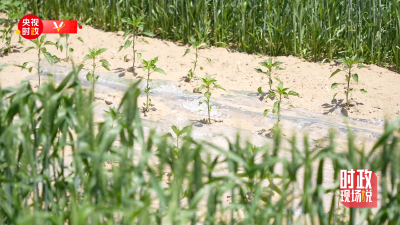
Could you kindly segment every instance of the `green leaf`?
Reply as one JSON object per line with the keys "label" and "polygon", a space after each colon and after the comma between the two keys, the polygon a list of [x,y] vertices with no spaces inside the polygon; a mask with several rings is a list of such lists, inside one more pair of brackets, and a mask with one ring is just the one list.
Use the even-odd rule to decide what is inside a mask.
{"label": "green leaf", "polygon": [[149,42],[143,38],[142,37],[141,41],[147,44],[149,44]]}
{"label": "green leaf", "polygon": [[98,55],[106,51],[108,49],[105,48],[101,48],[97,50],[96,54]]}
{"label": "green leaf", "polygon": [[358,74],[352,74],[353,80],[357,82],[358,84]]}
{"label": "green leaf", "polygon": [[290,91],[289,90],[288,95],[296,96],[300,96],[299,95],[297,92],[293,91]]}
{"label": "green leaf", "polygon": [[205,92],[204,96],[208,99],[210,98],[212,94],[209,92]]}
{"label": "green leaf", "polygon": [[133,43],[131,42],[133,41],[127,40],[124,45],[124,48],[126,49]]}
{"label": "green leaf", "polygon": [[221,90],[227,91],[221,86],[216,84],[215,86],[214,84],[214,88],[223,89]]}
{"label": "green leaf", "polygon": [[111,64],[106,60],[104,59],[103,59],[99,60],[99,61],[106,65],[111,66]]}
{"label": "green leaf", "polygon": [[43,53],[47,52],[47,49],[44,47],[42,47],[41,50]]}
{"label": "green leaf", "polygon": [[118,50],[119,53],[123,47],[124,49],[124,46],[120,46]]}
{"label": "green leaf", "polygon": [[334,100],[336,96],[338,93],[335,93],[333,96],[333,100]]}
{"label": "green leaf", "polygon": [[263,94],[261,85],[257,90],[259,94]]}
{"label": "green leaf", "polygon": [[360,89],[361,92],[365,94],[365,93],[369,93],[364,89]]}
{"label": "green leaf", "polygon": [[183,57],[189,53],[190,51],[189,47],[188,50],[187,48],[184,54]]}
{"label": "green leaf", "polygon": [[61,62],[61,61],[56,55],[52,55],[53,60],[58,61],[56,62]]}
{"label": "green leaf", "polygon": [[340,83],[334,83],[331,85],[331,89],[332,89],[336,88],[339,84]]}
{"label": "green leaf", "polygon": [[161,68],[156,67],[154,70],[154,72],[157,72],[162,74],[167,75]]}
{"label": "green leaf", "polygon": [[151,32],[147,31],[143,31],[145,32],[141,32],[141,34],[146,36],[153,37],[155,36],[155,34]]}
{"label": "green leaf", "polygon": [[27,47],[24,52],[24,53],[32,49],[34,49],[34,47],[30,46],[31,47]]}
{"label": "green leaf", "polygon": [[84,56],[83,61],[83,62],[92,57],[90,56],[92,55],[88,54]]}
{"label": "green leaf", "polygon": [[274,67],[282,64],[284,63],[282,62],[277,61],[279,62],[275,62],[271,65]]}
{"label": "green leaf", "polygon": [[132,31],[133,30],[129,29],[125,31],[122,37],[124,40]]}
{"label": "green leaf", "polygon": [[263,73],[263,71],[261,69],[257,68],[255,68],[255,71],[259,73]]}
{"label": "green leaf", "polygon": [[108,65],[104,63],[102,63],[102,67],[109,71],[110,71],[110,69]]}
{"label": "green leaf", "polygon": [[84,43],[83,39],[80,37],[76,38],[83,43]]}
{"label": "green leaf", "polygon": [[362,64],[358,64],[357,67],[358,68],[368,68],[368,67]]}
{"label": "green leaf", "polygon": [[204,69],[201,65],[200,68],[200,70],[203,70]]}
{"label": "green leaf", "polygon": [[93,76],[91,72],[88,72],[86,76],[86,78],[88,82],[92,82],[92,80]]}
{"label": "green leaf", "polygon": [[47,41],[43,44],[46,45],[56,45],[56,43],[49,41]]}
{"label": "green leaf", "polygon": [[276,113],[274,114],[278,113],[280,103],[278,102],[280,101],[276,101],[274,104],[273,109],[273,113]]}
{"label": "green leaf", "polygon": [[295,108],[293,105],[289,105],[289,107],[294,108]]}
{"label": "green leaf", "polygon": [[210,58],[206,58],[208,62],[211,62],[211,59]]}
{"label": "green leaf", "polygon": [[338,73],[342,71],[343,70],[338,69],[332,73],[330,77],[330,78],[337,74]]}
{"label": "green leaf", "polygon": [[205,85],[203,83],[198,89],[197,91],[200,92],[204,87],[205,89]]}
{"label": "green leaf", "polygon": [[177,126],[173,125],[171,127],[173,131],[176,135],[178,138],[179,136],[179,128]]}
{"label": "green leaf", "polygon": [[71,53],[75,51],[74,50],[73,48],[69,48],[69,52]]}
{"label": "green leaf", "polygon": [[268,114],[269,110],[270,109],[265,109],[263,113],[263,118]]}
{"label": "green leaf", "polygon": [[46,38],[47,34],[43,34],[40,38],[40,44],[43,43],[45,38]]}
{"label": "green leaf", "polygon": [[47,52],[43,53],[43,54],[51,66],[52,64],[53,66],[53,59],[51,54]]}

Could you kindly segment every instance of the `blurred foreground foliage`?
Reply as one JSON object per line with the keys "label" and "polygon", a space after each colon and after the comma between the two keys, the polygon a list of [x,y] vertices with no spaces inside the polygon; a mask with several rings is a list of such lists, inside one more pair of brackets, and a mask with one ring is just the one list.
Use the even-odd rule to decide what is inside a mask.
{"label": "blurred foreground foliage", "polygon": [[[346,151],[335,152],[334,132],[330,136],[330,143],[324,148],[310,148],[307,136],[302,139],[303,147],[299,147],[295,137],[284,141],[278,131],[270,146],[255,147],[250,143],[241,144],[238,136],[236,141],[229,141],[229,149],[224,149],[209,143],[196,141],[191,137],[189,128],[186,136],[180,137],[182,141],[178,146],[171,135],[159,136],[152,130],[148,134],[143,131],[137,103],[140,92],[137,82],[127,90],[118,109],[124,116],[115,116],[116,109],[106,115],[103,123],[94,123],[92,93],[88,96],[74,69],[58,86],[52,82],[44,83],[35,92],[27,81],[22,82],[18,88],[0,88],[0,224],[52,224],[56,225],[119,224],[280,224],[384,224],[400,224],[400,154],[398,142],[400,118],[386,126],[383,134],[371,150],[356,149],[352,133],[348,135],[348,147]],[[338,201],[339,169],[365,169],[373,170],[378,176],[378,210],[363,208],[347,210]],[[291,142],[291,149],[285,151],[281,144],[285,141]],[[327,189],[324,179],[327,175],[334,178]],[[281,156],[284,151],[288,153],[286,157]],[[111,164],[111,168],[104,168]]]}

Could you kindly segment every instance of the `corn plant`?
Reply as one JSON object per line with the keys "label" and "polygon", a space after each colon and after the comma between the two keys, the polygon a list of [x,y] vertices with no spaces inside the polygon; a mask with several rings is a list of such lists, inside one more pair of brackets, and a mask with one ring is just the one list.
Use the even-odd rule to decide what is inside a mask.
{"label": "corn plant", "polygon": [[[59,48],[62,53],[65,48],[65,61],[68,61],[69,59],[68,53],[73,53],[74,49],[70,47],[70,44],[68,40],[70,35],[68,34],[59,34],[60,36],[55,44],[55,45],[58,50]],[[70,20],[75,18],[75,15],[71,14],[71,15],[67,13],[68,14],[62,15],[61,14],[60,19],[63,20]],[[80,37],[76,38],[83,43],[84,43],[83,39]],[[65,42],[64,42],[61,40],[64,36],[65,38]]]}
{"label": "corn plant", "polygon": [[224,88],[217,84],[214,83],[218,81],[216,79],[211,77],[207,74],[206,74],[205,78],[201,78],[202,84],[198,89],[199,93],[204,87],[206,90],[205,94],[204,92],[204,97],[207,98],[199,103],[200,104],[205,103],[207,104],[208,116],[208,124],[211,124],[211,119],[210,115],[212,108],[213,103],[211,103],[210,99],[212,94],[210,91],[211,85],[214,85],[211,87],[221,89],[225,91],[226,91]]}
{"label": "corn plant", "polygon": [[[0,30],[2,34],[0,37],[2,40],[2,42],[6,42],[4,47],[2,49],[5,54],[12,52],[11,40],[13,33],[14,35],[14,29],[13,31],[14,26],[18,24],[19,19],[22,17],[28,3],[24,3],[20,1],[2,0],[0,5],[0,11],[4,10],[6,13],[8,18],[6,19],[0,19],[0,24],[4,24],[4,29]],[[19,43],[23,44],[21,37],[20,35],[19,38]]]}
{"label": "corn plant", "polygon": [[[346,106],[348,110],[349,108],[349,99],[348,97],[351,92],[355,90],[354,88],[350,88],[351,79],[353,79],[357,84],[359,79],[359,78],[357,73],[352,73],[353,66],[357,63],[357,68],[366,68],[366,66],[362,64],[361,64],[364,60],[365,59],[357,58],[357,55],[355,55],[351,57],[346,57],[338,60],[338,62],[343,63],[345,64],[343,68],[344,69],[338,69],[331,74],[330,78],[331,78],[338,73],[342,71],[346,73],[345,75],[346,79],[346,83],[334,83],[331,85],[331,89],[334,89],[340,85],[345,85],[345,89],[344,93],[346,96]],[[364,89],[363,89],[358,90],[362,93],[366,93],[368,92]],[[334,93],[333,99],[336,99],[335,98],[338,93]]]}
{"label": "corn plant", "polygon": [[[189,42],[192,44],[192,48],[193,48],[195,52],[194,51],[195,58],[193,62],[193,68],[190,69],[187,75],[187,77],[186,81],[189,82],[195,77],[195,71],[197,67],[198,59],[200,57],[198,53],[199,49],[210,48],[206,45],[202,43],[204,42],[201,40],[197,41],[196,39],[192,37]],[[185,52],[183,56],[183,57],[185,56],[191,51],[189,47]],[[203,57],[209,62],[211,62],[211,59],[206,57]],[[204,67],[200,66],[200,70],[203,70],[203,68]]]}
{"label": "corn plant", "polygon": [[[98,61],[96,61],[101,53],[103,53],[108,49],[104,48],[97,49],[93,48],[94,49],[89,48],[89,54],[85,55],[83,59],[83,63],[84,62],[89,59],[91,62],[90,66],[92,67],[92,70],[87,73],[86,78],[91,84],[91,94],[93,102],[95,99],[95,97],[94,87],[99,77],[98,75],[97,77],[95,72],[97,67],[102,67],[109,71],[110,71],[109,65],[110,67],[111,65],[106,59],[102,59]],[[101,65],[98,64],[101,63]]]}
{"label": "corn plant", "polygon": [[[289,98],[289,96],[298,96],[300,95],[296,92],[292,90],[289,90],[289,88],[285,88],[283,87],[283,83],[281,80],[277,79],[278,83],[279,81],[279,86],[278,84],[277,89],[270,93],[268,97],[277,97],[276,101],[273,106],[272,113],[276,114],[278,117],[278,119],[274,126],[271,130],[273,131],[273,134],[275,132],[279,125],[281,114],[281,110],[282,98],[290,99]],[[265,109],[263,113],[263,117],[265,117],[268,113],[271,110],[269,109]],[[289,105],[289,107],[293,108],[294,107],[293,105]]]}
{"label": "corn plant", "polygon": [[[126,49],[130,46],[132,45],[132,71],[134,76],[135,74],[135,70],[136,54],[137,50],[135,50],[135,41],[137,36],[143,34],[149,36],[153,36],[152,32],[147,32],[143,30],[144,25],[142,21],[145,17],[146,16],[141,16],[137,17],[132,14],[131,17],[121,19],[122,22],[127,24],[128,26],[125,31],[123,35],[123,39],[125,40],[128,35],[132,35],[132,41],[128,39],[126,40],[124,45],[119,47],[119,51],[123,50],[122,49],[122,48]],[[141,41],[148,44],[148,42],[143,38],[142,37]],[[129,55],[129,54],[124,56],[124,61],[127,61],[126,60]]]}
{"label": "corn plant", "polygon": [[[273,79],[273,73],[278,70],[282,70],[284,69],[278,66],[284,62],[274,62],[272,61],[272,57],[269,57],[269,60],[265,62],[261,62],[258,64],[267,68],[267,71],[264,71],[258,68],[255,69],[256,72],[266,74],[269,80],[268,85],[269,83],[269,91],[270,93],[273,92],[272,87],[273,82],[272,77]],[[260,93],[260,91],[262,87],[259,87],[258,89]]]}
{"label": "corn plant", "polygon": [[[44,46],[47,45],[54,45],[54,43],[50,41],[45,41],[46,35],[46,34],[42,35],[36,39],[30,40],[35,45],[33,46],[27,47],[24,52],[24,53],[28,51],[33,49],[37,50],[37,58],[38,62],[36,68],[38,75],[39,83],[39,87],[41,83],[41,75],[43,71],[41,69],[41,60],[42,55],[44,56],[47,61],[50,65],[53,65],[54,61],[55,60],[59,62],[60,62],[59,58],[57,56],[50,54]],[[27,68],[28,62],[25,62],[21,65],[14,65],[23,69],[28,69],[29,72],[31,72],[33,68],[34,67],[31,67]]]}
{"label": "corn plant", "polygon": [[151,81],[150,76],[152,73],[157,72],[166,75],[166,74],[162,69],[157,67],[156,64],[158,60],[158,57],[155,57],[154,59],[147,61],[141,58],[141,56],[139,53],[139,60],[140,58],[142,62],[143,66],[143,70],[146,71],[147,75],[146,82],[146,86],[144,90],[144,91],[146,94],[146,103],[143,103],[144,106],[143,111],[144,112],[148,112],[151,103],[151,99],[149,98],[150,90],[149,82]]}

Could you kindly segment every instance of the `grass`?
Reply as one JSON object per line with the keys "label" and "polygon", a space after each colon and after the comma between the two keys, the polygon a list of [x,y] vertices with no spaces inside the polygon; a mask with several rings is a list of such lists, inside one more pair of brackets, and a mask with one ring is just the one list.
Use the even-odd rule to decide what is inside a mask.
{"label": "grass", "polygon": [[[171,135],[161,136],[152,131],[144,135],[137,99],[140,94],[138,83],[133,84],[126,92],[117,110],[125,116],[120,117],[110,113],[106,114],[104,121],[96,124],[93,120],[93,101],[86,94],[78,77],[78,71],[74,69],[57,87],[52,81],[42,84],[35,92],[27,81],[23,81],[18,88],[0,88],[0,224],[174,224],[293,224],[297,223],[322,224],[400,224],[400,168],[398,164],[400,160],[399,134],[400,118],[385,126],[385,130],[372,149],[357,149],[353,136],[349,131],[347,149],[340,152],[335,151],[336,146],[334,132],[330,132],[330,144],[323,148],[312,148],[307,136],[301,137],[304,147],[300,147],[296,137],[283,139],[278,130],[270,145],[257,147],[248,142],[241,143],[239,135],[225,150],[210,143],[195,141],[189,132],[182,137],[179,146]],[[381,206],[377,212],[362,208],[347,210],[340,209],[337,200],[339,184],[339,169],[367,168],[379,175],[378,182],[381,189]],[[322,184],[327,173],[332,173],[334,180],[332,189],[326,189]],[[299,206],[307,217],[294,216],[294,208]],[[103,167],[108,160],[114,163],[112,169],[107,170]],[[225,204],[224,194],[230,194],[231,204]],[[284,142],[289,142],[291,147],[287,150],[282,147]],[[297,181],[300,177],[304,182],[300,188]],[[324,210],[323,205],[327,200],[330,206]],[[288,157],[281,157],[284,150],[288,152]],[[169,177],[165,178],[163,171],[168,171]],[[332,166],[331,172],[323,168]],[[301,193],[295,195],[294,188]],[[67,162],[67,158],[72,158],[72,162]],[[245,217],[239,217],[241,211]],[[222,167],[226,172],[220,173]]]}
{"label": "grass", "polygon": [[360,58],[364,58],[366,64],[377,64],[381,66],[389,66],[399,70],[400,64],[400,43],[400,2],[391,0],[369,1],[351,0],[353,1],[335,0],[309,1],[305,0],[228,0],[220,1],[212,0],[208,1],[192,0],[145,0],[124,1],[110,0],[73,0],[69,1],[57,0],[29,0],[29,9],[42,19],[59,19],[61,14],[70,13],[75,14],[77,19],[85,23],[110,31],[125,30],[126,26],[120,19],[134,15],[148,15],[143,19],[144,29],[152,32],[162,38],[188,43],[193,35],[198,39],[202,39],[210,45],[223,46],[232,46],[241,51],[266,54],[274,56],[287,55],[295,55],[315,61],[326,59],[331,60],[357,54]]}

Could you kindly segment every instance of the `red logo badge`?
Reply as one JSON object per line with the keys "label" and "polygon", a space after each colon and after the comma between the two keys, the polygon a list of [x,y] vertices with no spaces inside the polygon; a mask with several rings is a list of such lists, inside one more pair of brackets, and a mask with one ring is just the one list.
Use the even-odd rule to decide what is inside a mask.
{"label": "red logo badge", "polygon": [[42,34],[43,30],[43,23],[41,19],[35,15],[31,14],[30,14],[21,18],[18,24],[18,27],[17,34],[21,34],[22,37],[28,39],[35,39],[39,37]]}
{"label": "red logo badge", "polygon": [[368,208],[377,207],[377,178],[375,174],[367,169],[363,170],[353,170],[349,171],[345,170],[340,170],[340,182],[341,198],[340,202],[345,206],[349,208],[368,207]]}

